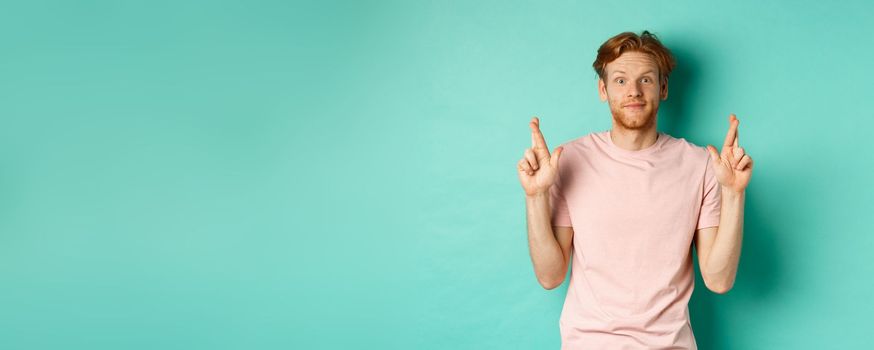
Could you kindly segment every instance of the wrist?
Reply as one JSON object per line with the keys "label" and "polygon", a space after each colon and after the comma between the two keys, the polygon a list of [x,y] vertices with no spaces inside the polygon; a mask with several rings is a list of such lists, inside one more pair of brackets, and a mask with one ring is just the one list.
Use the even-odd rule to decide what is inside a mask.
{"label": "wrist", "polygon": [[721,196],[726,198],[727,199],[740,199],[744,198],[745,194],[745,189],[738,191],[725,186],[721,186]]}
{"label": "wrist", "polygon": [[535,201],[548,199],[549,195],[548,189],[547,191],[540,192],[532,194],[526,194],[525,196],[527,201]]}

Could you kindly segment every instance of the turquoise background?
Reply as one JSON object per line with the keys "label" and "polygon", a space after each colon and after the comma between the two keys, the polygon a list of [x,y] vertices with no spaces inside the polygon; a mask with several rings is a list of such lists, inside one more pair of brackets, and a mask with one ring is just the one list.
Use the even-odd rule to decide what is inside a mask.
{"label": "turquoise background", "polygon": [[690,310],[701,349],[857,349],[871,346],[874,236],[868,219],[873,211],[871,136],[874,118],[870,104],[874,75],[870,2],[791,1],[768,3],[745,1],[702,2],[332,1],[263,2],[243,1],[5,1],[0,15],[0,349],[558,349],[558,320],[568,283],[548,292],[537,284],[528,254],[524,199],[514,166],[531,140],[527,122],[537,114],[550,147],[610,126],[609,109],[598,100],[592,63],[598,45],[618,32],[652,30],[676,53],[678,65],[659,116],[659,129],[701,145],[721,143],[732,111],[740,118],[740,143],[757,160],[746,202],[745,239],[737,282],[727,295],[709,293],[698,276]]}

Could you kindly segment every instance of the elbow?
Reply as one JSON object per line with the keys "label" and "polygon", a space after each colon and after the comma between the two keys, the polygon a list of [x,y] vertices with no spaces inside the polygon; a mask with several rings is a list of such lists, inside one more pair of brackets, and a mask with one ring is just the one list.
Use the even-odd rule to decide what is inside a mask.
{"label": "elbow", "polygon": [[554,289],[558,287],[563,283],[563,279],[555,280],[550,280],[538,279],[538,281],[542,287],[546,290],[550,290]]}
{"label": "elbow", "polygon": [[734,283],[730,282],[709,282],[705,281],[706,287],[711,291],[717,294],[725,294],[732,289]]}
{"label": "elbow", "polygon": [[704,281],[706,287],[711,291],[717,294],[725,294],[730,291],[733,287],[735,280],[735,274],[733,273],[729,274],[705,273],[706,269],[702,267],[702,277]]}
{"label": "elbow", "polygon": [[712,287],[708,286],[708,289],[717,294],[726,294],[730,289],[731,291],[731,286],[723,287]]}

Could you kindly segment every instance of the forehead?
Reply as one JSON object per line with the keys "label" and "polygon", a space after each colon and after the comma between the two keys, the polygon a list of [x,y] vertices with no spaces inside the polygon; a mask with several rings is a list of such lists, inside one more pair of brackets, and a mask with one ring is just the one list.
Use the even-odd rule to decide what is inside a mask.
{"label": "forehead", "polygon": [[658,72],[658,66],[655,60],[648,54],[637,52],[625,52],[616,59],[608,63],[605,67],[605,69],[608,75],[618,71],[624,72],[627,74],[639,74],[649,71]]}

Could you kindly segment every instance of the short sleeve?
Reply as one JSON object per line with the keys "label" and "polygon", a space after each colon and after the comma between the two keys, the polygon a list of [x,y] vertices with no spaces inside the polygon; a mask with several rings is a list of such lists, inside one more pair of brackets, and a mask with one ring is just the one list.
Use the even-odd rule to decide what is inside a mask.
{"label": "short sleeve", "polygon": [[563,160],[567,159],[567,154],[563,154],[560,158],[559,172],[557,173],[555,183],[549,189],[551,208],[551,220],[552,226],[572,227],[572,224],[564,191],[561,179],[561,169],[568,169],[568,164]]}
{"label": "short sleeve", "polygon": [[696,229],[718,226],[719,225],[721,205],[721,188],[717,180],[711,162],[713,161],[708,153],[702,189],[703,193],[703,199],[701,205],[699,217]]}

